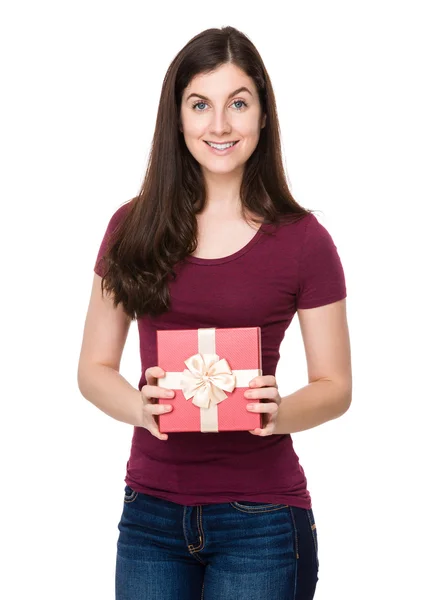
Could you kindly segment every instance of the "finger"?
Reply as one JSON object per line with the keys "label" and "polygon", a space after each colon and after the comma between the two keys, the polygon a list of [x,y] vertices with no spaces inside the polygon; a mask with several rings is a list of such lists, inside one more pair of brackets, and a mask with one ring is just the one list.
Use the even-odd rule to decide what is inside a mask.
{"label": "finger", "polygon": [[168,435],[165,433],[161,433],[156,425],[153,424],[148,427],[147,428],[150,433],[157,438],[161,440],[166,440],[168,439]]}
{"label": "finger", "polygon": [[274,425],[275,424],[271,423],[262,428],[255,428],[254,430],[250,430],[249,433],[259,436],[267,436],[273,434],[274,430]]}
{"label": "finger", "polygon": [[144,385],[141,390],[142,394],[148,399],[170,398],[174,398],[174,391],[160,386],[148,385]]}
{"label": "finger", "polygon": [[275,401],[280,398],[279,393],[277,388],[273,387],[262,387],[264,388],[246,390],[244,393],[245,398],[260,399],[267,399]]}
{"label": "finger", "polygon": [[255,403],[247,405],[246,407],[250,412],[265,413],[275,414],[278,410],[278,405],[274,402],[268,402],[264,403]]}
{"label": "finger", "polygon": [[146,369],[145,373],[145,377],[147,382],[147,384],[154,385],[156,384],[157,378],[162,377],[165,375],[165,371],[160,367],[156,366],[154,366]]}
{"label": "finger", "polygon": [[267,414],[261,414],[261,419],[260,426],[251,431],[256,433],[253,434],[257,435],[261,435],[263,429],[269,422],[272,417],[271,417]]}
{"label": "finger", "polygon": [[144,412],[151,415],[158,415],[173,411],[173,406],[164,404],[148,404],[143,407]]}
{"label": "finger", "polygon": [[260,431],[259,435],[262,436],[267,436],[272,434],[274,430],[274,424],[272,423],[270,424],[269,424],[264,428]]}
{"label": "finger", "polygon": [[258,376],[253,379],[249,382],[249,387],[277,387],[276,379],[275,376],[269,375],[265,375],[267,376]]}

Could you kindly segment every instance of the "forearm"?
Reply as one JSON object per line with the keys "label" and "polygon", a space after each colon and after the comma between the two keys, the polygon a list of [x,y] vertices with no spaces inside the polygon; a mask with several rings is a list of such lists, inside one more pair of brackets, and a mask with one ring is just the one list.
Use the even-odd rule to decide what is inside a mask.
{"label": "forearm", "polygon": [[117,371],[105,365],[93,365],[88,367],[82,367],[78,373],[78,384],[81,394],[88,400],[107,415],[117,420],[131,425],[140,426],[142,419],[143,404],[141,392],[130,385],[124,377]]}
{"label": "forearm", "polygon": [[291,394],[283,397],[279,407],[275,430],[275,434],[291,434],[309,429],[339,417],[346,412],[350,405],[352,393],[335,382],[327,380],[320,380],[311,383]]}

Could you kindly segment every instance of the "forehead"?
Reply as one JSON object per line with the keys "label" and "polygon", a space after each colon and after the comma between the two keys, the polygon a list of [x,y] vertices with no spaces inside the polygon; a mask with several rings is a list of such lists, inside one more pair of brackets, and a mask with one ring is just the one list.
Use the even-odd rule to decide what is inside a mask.
{"label": "forehead", "polygon": [[241,87],[246,87],[254,97],[256,94],[256,90],[254,82],[245,72],[238,67],[232,64],[226,64],[221,66],[217,69],[211,72],[198,74],[192,78],[188,85],[183,92],[184,96],[197,92],[197,93],[209,96],[212,95],[217,98],[220,97],[226,98],[228,94]]}

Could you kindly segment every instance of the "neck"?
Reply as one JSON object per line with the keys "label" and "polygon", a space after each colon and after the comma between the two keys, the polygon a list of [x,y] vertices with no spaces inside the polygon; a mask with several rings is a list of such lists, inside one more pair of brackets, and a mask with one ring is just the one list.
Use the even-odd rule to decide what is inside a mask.
{"label": "neck", "polygon": [[233,171],[229,173],[222,174],[205,171],[204,176],[206,187],[206,205],[204,210],[212,214],[216,213],[237,216],[241,215],[240,189],[243,173],[239,171]]}

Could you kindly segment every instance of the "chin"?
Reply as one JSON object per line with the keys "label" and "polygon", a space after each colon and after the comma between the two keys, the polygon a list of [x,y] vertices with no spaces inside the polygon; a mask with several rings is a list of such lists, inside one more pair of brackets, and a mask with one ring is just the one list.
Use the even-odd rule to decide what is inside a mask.
{"label": "chin", "polygon": [[211,173],[220,174],[226,174],[231,173],[238,170],[244,166],[243,164],[225,165],[224,164],[220,165],[216,165],[216,163],[212,164],[208,163],[199,163],[202,168],[203,169]]}

